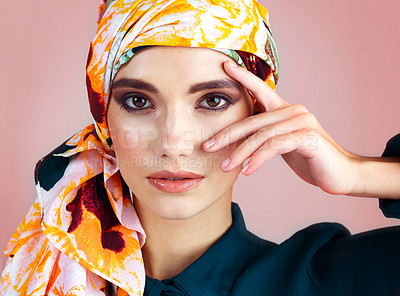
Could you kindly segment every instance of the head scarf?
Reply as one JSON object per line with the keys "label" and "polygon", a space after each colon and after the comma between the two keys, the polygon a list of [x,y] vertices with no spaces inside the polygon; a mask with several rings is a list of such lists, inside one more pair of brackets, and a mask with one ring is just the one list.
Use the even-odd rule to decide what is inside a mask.
{"label": "head scarf", "polygon": [[259,76],[273,89],[278,78],[278,58],[270,30],[267,10],[255,0],[227,0],[223,1],[205,0],[111,0],[100,3],[97,34],[91,43],[87,64],[87,85],[90,108],[94,121],[38,162],[35,171],[37,199],[7,245],[5,254],[9,257],[0,282],[0,295],[109,295],[109,281],[118,288],[118,295],[143,295],[145,275],[141,248],[145,242],[145,234],[135,211],[129,191],[119,173],[106,120],[106,113],[112,81],[120,67],[129,60],[138,49],[149,45],[200,47],[212,48],[230,56],[237,62]]}

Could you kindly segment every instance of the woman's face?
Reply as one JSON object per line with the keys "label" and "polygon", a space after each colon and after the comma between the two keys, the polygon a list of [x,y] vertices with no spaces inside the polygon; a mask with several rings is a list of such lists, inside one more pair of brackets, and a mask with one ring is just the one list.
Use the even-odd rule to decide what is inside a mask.
{"label": "woman's face", "polygon": [[[107,115],[107,120],[115,150],[117,163],[123,178],[133,193],[136,208],[144,209],[164,219],[187,219],[205,211],[222,199],[230,202],[233,185],[239,175],[241,167],[227,173],[220,170],[220,165],[243,140],[238,141],[225,148],[213,153],[205,152],[202,147],[203,142],[224,128],[249,116],[252,110],[252,101],[247,91],[239,84],[227,75],[223,68],[223,62],[230,59],[228,56],[210,49],[200,48],[168,47],[150,47],[137,52],[129,62],[121,67],[114,80]],[[174,172],[181,170],[189,171],[202,176],[200,183],[195,188],[182,192],[166,192],[153,186],[147,176],[162,170]]]}

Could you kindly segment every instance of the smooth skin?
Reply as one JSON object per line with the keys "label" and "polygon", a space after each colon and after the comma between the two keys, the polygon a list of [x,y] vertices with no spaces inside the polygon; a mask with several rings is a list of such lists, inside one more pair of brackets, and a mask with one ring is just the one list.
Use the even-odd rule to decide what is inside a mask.
{"label": "smooth skin", "polygon": [[[227,166],[221,166],[221,169],[227,172],[235,168],[248,158],[251,157],[247,165],[242,171],[246,175],[250,175],[260,168],[263,163],[275,156],[280,154],[297,175],[307,182],[314,185],[331,194],[339,194],[368,197],[379,197],[393,199],[400,199],[400,158],[362,157],[347,151],[338,145],[322,127],[314,115],[308,111],[305,106],[298,104],[291,104],[285,101],[259,78],[231,61],[226,61],[223,66],[228,75],[239,82],[251,92],[257,100],[260,113],[249,117],[221,131],[203,145],[204,149],[213,153],[244,136],[249,137],[229,156],[231,160]],[[212,146],[207,145],[214,142]]]}

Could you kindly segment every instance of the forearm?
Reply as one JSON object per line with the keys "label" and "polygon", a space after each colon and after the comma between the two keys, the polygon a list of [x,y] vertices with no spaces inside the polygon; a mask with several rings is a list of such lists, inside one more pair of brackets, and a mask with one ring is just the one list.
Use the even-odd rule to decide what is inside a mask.
{"label": "forearm", "polygon": [[400,157],[367,157],[353,156],[354,162],[356,166],[355,173],[356,171],[353,191],[347,195],[353,196],[372,197],[395,199],[400,199]]}

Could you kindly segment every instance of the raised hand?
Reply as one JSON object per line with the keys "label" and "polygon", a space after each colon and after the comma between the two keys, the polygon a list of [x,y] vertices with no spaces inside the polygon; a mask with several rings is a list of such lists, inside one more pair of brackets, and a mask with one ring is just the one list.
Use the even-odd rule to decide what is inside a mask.
{"label": "raised hand", "polygon": [[245,175],[249,175],[256,171],[266,161],[277,155],[281,155],[290,167],[304,180],[319,187],[324,191],[334,194],[349,194],[353,192],[356,181],[358,156],[346,151],[336,143],[322,127],[314,115],[308,111],[305,106],[298,104],[291,104],[285,101],[262,80],[250,72],[230,61],[224,62],[224,68],[228,75],[243,85],[257,100],[256,107],[260,113],[253,115],[222,130],[213,136],[215,144],[207,148],[207,142],[203,144],[203,149],[209,152],[214,152],[242,138],[246,138],[231,154],[229,164],[225,167],[221,166],[222,170],[229,171],[242,164],[247,158],[251,157],[247,165],[241,170]]}

